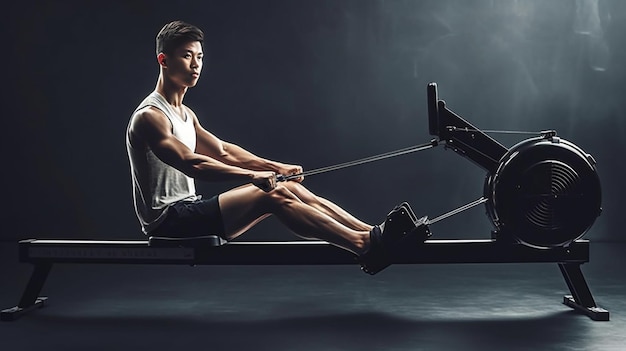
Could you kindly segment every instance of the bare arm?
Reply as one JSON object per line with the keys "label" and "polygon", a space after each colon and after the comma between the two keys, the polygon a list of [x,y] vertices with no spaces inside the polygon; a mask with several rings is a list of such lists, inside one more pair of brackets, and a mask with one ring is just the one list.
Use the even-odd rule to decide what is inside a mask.
{"label": "bare arm", "polygon": [[295,165],[291,165],[262,158],[235,144],[221,140],[201,126],[196,116],[194,114],[194,121],[196,129],[197,139],[197,152],[203,154],[230,165],[256,171],[272,171],[279,174],[295,174],[302,173],[302,167]]}
{"label": "bare arm", "polygon": [[274,175],[270,172],[259,172],[228,164],[212,157],[194,152],[176,138],[171,132],[171,124],[159,109],[149,107],[138,112],[133,119],[130,131],[131,143],[141,143],[151,149],[157,157],[165,163],[179,170],[192,178],[208,181],[233,181],[252,182],[260,187],[261,183],[266,183]]}

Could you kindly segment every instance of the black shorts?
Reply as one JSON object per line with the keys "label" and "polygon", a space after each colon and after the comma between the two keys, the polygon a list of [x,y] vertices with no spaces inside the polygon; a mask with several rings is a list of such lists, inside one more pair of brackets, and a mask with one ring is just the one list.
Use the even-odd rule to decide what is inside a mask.
{"label": "black shorts", "polygon": [[193,237],[211,235],[217,235],[223,238],[225,232],[217,195],[206,200],[186,201],[181,201],[170,206],[165,219],[155,230],[151,231],[148,235],[153,236],[178,237],[182,238],[187,237]]}

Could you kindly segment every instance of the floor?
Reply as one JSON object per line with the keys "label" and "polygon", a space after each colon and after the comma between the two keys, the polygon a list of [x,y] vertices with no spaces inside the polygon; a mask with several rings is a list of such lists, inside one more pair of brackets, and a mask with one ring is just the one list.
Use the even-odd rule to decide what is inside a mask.
{"label": "floor", "polygon": [[[0,349],[7,350],[229,350],[572,350],[624,350],[626,343],[626,280],[622,270],[626,266],[625,243],[591,243],[591,262],[582,267],[597,304],[611,312],[611,322],[595,322],[561,304],[562,297],[569,292],[556,264],[491,264],[393,266],[375,276],[369,276],[360,272],[357,266],[273,266],[212,267],[109,265],[56,265],[43,291],[50,299],[47,306],[16,321],[0,323]],[[17,262],[16,244],[0,243],[0,273],[4,278],[0,296],[1,309],[15,306],[32,268]]]}

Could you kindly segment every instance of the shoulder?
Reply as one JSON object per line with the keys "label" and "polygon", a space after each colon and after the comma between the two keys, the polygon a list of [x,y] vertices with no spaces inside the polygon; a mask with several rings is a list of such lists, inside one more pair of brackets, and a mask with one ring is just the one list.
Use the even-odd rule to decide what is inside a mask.
{"label": "shoulder", "polygon": [[147,138],[156,134],[167,134],[171,129],[171,123],[162,110],[152,106],[146,106],[136,111],[131,118],[129,131],[132,136],[141,138],[142,139]]}
{"label": "shoulder", "polygon": [[163,111],[153,106],[147,106],[137,110],[133,115],[131,121],[132,125],[136,125],[153,124],[153,125],[170,124],[169,120]]}

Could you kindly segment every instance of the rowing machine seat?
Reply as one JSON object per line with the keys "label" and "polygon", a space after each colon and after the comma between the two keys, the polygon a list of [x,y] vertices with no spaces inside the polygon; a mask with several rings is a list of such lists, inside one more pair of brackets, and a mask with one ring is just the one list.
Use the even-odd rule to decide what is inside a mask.
{"label": "rowing machine seat", "polygon": [[153,236],[149,237],[149,246],[156,247],[185,247],[189,248],[208,247],[216,247],[221,246],[227,243],[227,241],[216,235],[209,235],[207,236],[189,237],[179,238],[173,237],[169,237]]}

